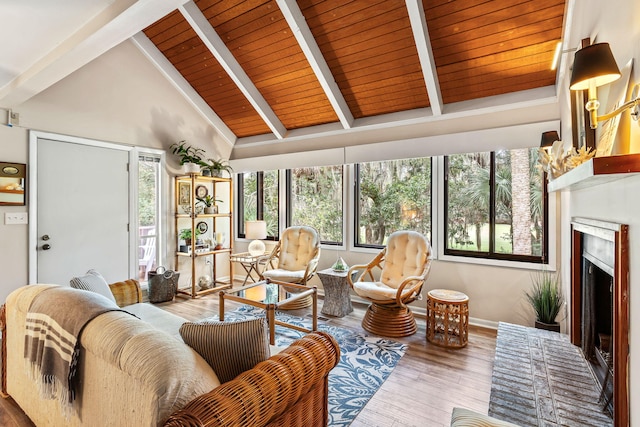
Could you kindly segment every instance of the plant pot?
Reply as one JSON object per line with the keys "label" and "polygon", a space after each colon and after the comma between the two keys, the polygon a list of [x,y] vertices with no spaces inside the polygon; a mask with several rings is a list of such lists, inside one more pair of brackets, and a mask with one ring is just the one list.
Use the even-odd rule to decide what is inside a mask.
{"label": "plant pot", "polygon": [[217,214],[218,212],[218,207],[216,205],[209,207],[205,207],[204,209],[204,213],[207,214]]}
{"label": "plant pot", "polygon": [[201,166],[196,163],[185,163],[181,166],[183,167],[183,172],[186,174],[199,174],[200,172],[200,167]]}
{"label": "plant pot", "polygon": [[541,322],[537,320],[535,322],[535,328],[538,329],[546,330],[560,333],[560,324],[556,322],[551,324],[542,322]]}

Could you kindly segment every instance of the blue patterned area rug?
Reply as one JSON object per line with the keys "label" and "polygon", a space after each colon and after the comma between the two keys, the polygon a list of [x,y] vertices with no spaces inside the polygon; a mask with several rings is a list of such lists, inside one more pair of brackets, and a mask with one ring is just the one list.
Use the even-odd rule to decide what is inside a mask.
{"label": "blue patterned area rug", "polygon": [[[341,351],[340,362],[330,373],[328,382],[329,388],[329,427],[345,427],[350,425],[357,415],[389,376],[406,350],[407,345],[390,340],[364,336],[351,330],[323,323],[318,321],[318,330],[326,332],[332,335],[338,343]],[[264,311],[255,307],[243,305],[237,309],[225,314],[225,321],[235,321],[257,317],[264,317]],[[276,346],[287,346],[304,334],[301,332],[276,325]],[[307,328],[311,328],[311,319],[294,316],[281,312],[275,312],[278,320]]]}

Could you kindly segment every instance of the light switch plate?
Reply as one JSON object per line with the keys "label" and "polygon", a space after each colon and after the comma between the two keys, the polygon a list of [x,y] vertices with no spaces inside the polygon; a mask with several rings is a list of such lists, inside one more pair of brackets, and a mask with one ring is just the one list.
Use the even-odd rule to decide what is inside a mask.
{"label": "light switch plate", "polygon": [[5,212],[5,225],[26,224],[28,223],[28,213],[26,212]]}

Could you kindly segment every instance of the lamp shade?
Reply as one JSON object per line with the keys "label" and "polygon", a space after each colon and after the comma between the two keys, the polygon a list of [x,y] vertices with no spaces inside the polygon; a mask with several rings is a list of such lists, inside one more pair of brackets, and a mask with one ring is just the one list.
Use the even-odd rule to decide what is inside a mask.
{"label": "lamp shade", "polygon": [[621,74],[611,51],[608,43],[598,43],[583,48],[577,51],[575,55],[570,83],[570,90],[584,90],[589,89],[590,83],[593,82],[595,87],[610,83],[620,78]]}
{"label": "lamp shade", "polygon": [[267,226],[265,221],[257,220],[259,221],[245,221],[245,237],[248,239],[265,239],[267,236]]}
{"label": "lamp shade", "polygon": [[560,140],[559,136],[557,131],[547,131],[542,134],[541,142],[540,146],[541,148],[548,147],[552,146],[554,142]]}
{"label": "lamp shade", "polygon": [[255,239],[249,244],[248,249],[249,253],[253,256],[257,256],[261,255],[265,253],[266,248],[265,244],[261,240],[267,238],[267,227],[265,221],[258,220],[256,221],[245,221],[245,237],[248,239]]}

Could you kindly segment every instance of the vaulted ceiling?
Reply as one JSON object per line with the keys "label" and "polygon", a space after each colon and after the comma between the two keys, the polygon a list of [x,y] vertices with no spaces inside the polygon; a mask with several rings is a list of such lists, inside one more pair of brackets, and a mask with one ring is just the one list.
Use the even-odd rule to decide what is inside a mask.
{"label": "vaulted ceiling", "polygon": [[[106,27],[116,21],[127,27],[114,40],[130,37],[136,44],[212,124],[230,144],[245,141],[282,141],[297,133],[316,134],[337,129],[348,130],[373,121],[380,123],[411,117],[441,117],[466,102],[553,86],[557,76],[550,66],[563,31],[565,0],[258,0],[135,1],[114,0],[105,5],[102,14],[111,9],[111,23],[94,25],[92,37],[112,31]],[[26,99],[41,88],[16,84],[15,78],[11,85],[0,86],[0,101],[14,102]],[[88,37],[75,41],[81,48]],[[91,0],[94,9],[101,0]]]}

